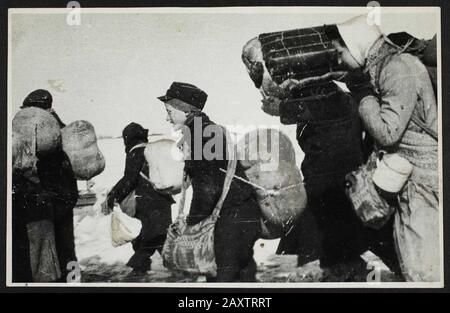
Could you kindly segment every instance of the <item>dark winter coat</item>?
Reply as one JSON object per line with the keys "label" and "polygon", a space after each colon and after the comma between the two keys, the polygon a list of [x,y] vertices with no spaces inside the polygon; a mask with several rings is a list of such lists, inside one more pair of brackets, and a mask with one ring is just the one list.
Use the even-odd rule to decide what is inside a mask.
{"label": "dark winter coat", "polygon": [[[126,157],[126,161],[124,175],[111,190],[108,196],[120,202],[131,192],[135,189],[136,199],[136,218],[140,219],[144,224],[140,234],[145,234],[145,238],[152,238],[157,236],[166,234],[171,221],[171,204],[175,202],[171,196],[157,192],[148,181],[145,180],[140,174],[141,171],[148,174],[149,170],[148,165],[144,154],[145,146],[133,149],[129,149]],[[139,142],[135,141],[134,144],[138,144],[145,141]]]}
{"label": "dark winter coat", "polygon": [[[326,96],[322,97],[313,96],[306,99],[283,102],[280,108],[280,115],[282,123],[289,124],[297,123],[297,140],[305,156],[301,166],[305,182],[305,188],[308,195],[308,207],[315,219],[315,223],[305,224],[301,219],[298,227],[306,227],[311,232],[316,232],[315,237],[322,237],[321,242],[315,247],[310,247],[310,243],[305,244],[301,238],[297,238],[297,249],[321,251],[320,261],[322,266],[331,266],[340,262],[353,260],[369,248],[383,258],[384,262],[396,270],[398,266],[393,245],[392,232],[392,225],[388,225],[379,231],[373,231],[364,226],[354,213],[351,203],[345,193],[344,184],[345,175],[355,169],[362,164],[369,153],[371,144],[370,138],[363,139],[362,134],[363,130],[357,110],[357,105],[350,95],[339,90],[333,83],[328,89]],[[295,240],[290,240],[295,246]]]}
{"label": "dark winter coat", "polygon": [[[221,195],[226,174],[219,169],[226,170],[228,162],[225,156],[227,140],[223,128],[213,122],[203,113],[196,113],[196,115],[191,115],[186,124],[190,131],[191,135],[189,146],[191,153],[190,160],[185,160],[185,170],[191,181],[193,193],[188,220],[188,224],[195,224],[211,214]],[[259,209],[253,205],[241,212],[236,212],[236,206],[242,204],[255,197],[253,187],[239,180],[234,179],[231,184],[230,189],[222,207],[221,215],[234,215],[238,214],[240,218],[251,220],[257,220],[259,217]],[[221,139],[218,143],[222,145],[222,148],[213,151],[214,159],[208,160],[202,156],[200,160],[196,160],[195,149],[194,119],[198,117],[201,122],[201,129],[202,134],[206,127],[213,126],[219,133],[213,133],[209,136],[201,136],[202,140],[200,145],[196,148],[201,148],[200,152],[204,152],[205,145],[208,141],[212,142],[214,136]],[[243,167],[238,163],[236,169],[235,175],[247,179]]]}
{"label": "dark winter coat", "polygon": [[33,282],[30,261],[30,249],[27,228],[27,224],[38,221],[47,220],[53,220],[53,207],[51,198],[48,194],[44,192],[40,183],[28,178],[26,173],[14,171],[12,177],[12,269],[12,276],[13,282]]}
{"label": "dark winter coat", "polygon": [[37,163],[37,168],[38,176],[44,189],[54,194],[52,200],[55,211],[55,223],[72,211],[76,204],[78,199],[78,190],[76,178],[75,178],[70,161],[68,157],[64,151],[60,149],[52,154],[40,159]]}
{"label": "dark winter coat", "polygon": [[280,112],[281,122],[285,124],[297,124],[297,140],[305,156],[301,167],[305,182],[310,188],[310,195],[319,195],[329,186],[343,183],[345,175],[363,163],[363,156],[362,128],[357,110],[357,106],[350,95],[339,91],[336,86],[328,90],[327,96],[321,97],[312,96],[307,98],[282,103]]}
{"label": "dark winter coat", "polygon": [[[225,200],[215,227],[214,247],[217,266],[217,276],[209,281],[229,282],[236,281],[255,281],[256,265],[253,258],[253,247],[260,234],[260,212],[253,187],[234,178]],[[186,125],[190,130],[192,139],[188,143],[191,149],[191,160],[185,160],[185,170],[191,181],[193,196],[187,221],[190,225],[197,223],[211,214],[222,192],[225,175],[220,169],[226,170],[228,162],[220,152],[220,149],[212,151],[215,156],[212,160],[195,160],[194,126],[194,117],[200,118],[202,135],[206,127],[216,125],[203,113],[196,113],[188,118]],[[223,129],[215,127],[218,132],[211,136],[202,136],[201,147],[203,152],[205,144],[215,136],[219,135],[218,145],[222,144],[222,151],[226,151],[227,140],[225,136],[220,136]],[[235,175],[247,179],[243,169],[238,161]]]}
{"label": "dark winter coat", "polygon": [[[56,249],[64,281],[68,262],[77,260],[75,250],[73,227],[73,210],[77,202],[78,196],[77,183],[69,160],[64,151],[60,148],[50,154],[44,155],[38,155],[37,170],[37,178],[33,179],[28,172],[13,172],[13,251],[15,262],[13,262],[17,279],[25,281],[32,281],[29,257],[29,244],[26,226],[29,223],[46,219],[52,221],[54,225]],[[53,110],[52,113],[61,128],[65,126]]]}

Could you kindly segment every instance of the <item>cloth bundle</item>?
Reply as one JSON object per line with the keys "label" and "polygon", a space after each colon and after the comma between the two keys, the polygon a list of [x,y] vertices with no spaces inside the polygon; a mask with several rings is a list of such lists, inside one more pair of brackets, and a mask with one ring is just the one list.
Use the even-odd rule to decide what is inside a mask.
{"label": "cloth bundle", "polygon": [[295,162],[295,152],[291,142],[287,136],[280,131],[275,129],[271,129],[261,128],[248,133],[237,144],[238,153],[241,164],[244,168],[250,184],[255,188],[257,198],[263,217],[263,230],[262,237],[268,239],[278,238],[286,234],[294,225],[306,207],[307,203],[307,198],[301,173]]}
{"label": "cloth bundle", "polygon": [[140,220],[133,218],[122,212],[120,208],[115,207],[111,215],[111,226],[110,230],[111,232],[111,242],[113,247],[121,246],[135,239],[139,234],[142,228],[142,224]]}
{"label": "cloth bundle", "polygon": [[105,169],[105,160],[101,152],[98,147],[96,136],[93,125],[86,121],[80,120],[71,123],[61,130],[63,149],[69,158],[76,178],[79,180],[88,180],[100,174]]}
{"label": "cloth bundle", "polygon": [[59,126],[55,118],[47,111],[39,108],[31,107],[20,110],[14,117],[12,123],[12,152],[13,170],[26,170],[34,168],[37,161],[37,154],[43,155],[51,152],[57,149],[61,146],[61,134]]}
{"label": "cloth bundle", "polygon": [[173,139],[163,138],[148,143],[144,151],[145,157],[149,165],[149,173],[143,173],[146,178],[151,182],[155,189],[172,194],[179,193],[181,189],[183,178],[184,160],[181,152]]}

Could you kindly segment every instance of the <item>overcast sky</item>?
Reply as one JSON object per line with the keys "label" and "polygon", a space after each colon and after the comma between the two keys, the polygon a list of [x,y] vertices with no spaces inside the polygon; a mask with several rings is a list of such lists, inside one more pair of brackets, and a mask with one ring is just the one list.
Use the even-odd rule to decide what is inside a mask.
{"label": "overcast sky", "polygon": [[[164,108],[156,97],[163,94],[174,80],[192,83],[205,90],[209,95],[205,110],[215,121],[224,125],[261,125],[279,124],[279,119],[268,116],[260,110],[260,95],[248,77],[241,59],[242,46],[250,39],[262,33],[336,23],[354,17],[358,13],[345,7],[331,10],[318,10],[314,13],[307,9],[278,8],[276,12],[272,9],[262,10],[257,15],[248,10],[242,10],[237,13],[212,13],[207,11],[183,13],[155,13],[151,10],[131,13],[123,10],[112,13],[82,13],[80,26],[69,26],[66,22],[66,13],[50,14],[16,11],[10,15],[11,75],[9,82],[11,92],[9,105],[13,114],[17,111],[25,96],[34,89],[42,88],[47,89],[53,94],[55,109],[66,123],[84,118],[94,124],[97,134],[119,136],[125,125],[132,121],[141,123],[153,133],[170,131]],[[380,27],[387,33],[398,31],[407,31],[420,38],[430,38],[437,32],[438,16],[429,9],[416,10],[415,13],[389,14],[383,8]],[[364,7],[361,12],[368,12]]]}

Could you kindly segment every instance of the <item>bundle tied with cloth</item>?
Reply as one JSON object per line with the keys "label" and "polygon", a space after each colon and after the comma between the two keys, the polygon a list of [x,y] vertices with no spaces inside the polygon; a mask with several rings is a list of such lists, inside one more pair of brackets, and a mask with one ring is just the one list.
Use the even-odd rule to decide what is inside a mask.
{"label": "bundle tied with cloth", "polygon": [[[139,147],[145,147],[144,154],[146,160],[148,164],[149,172],[140,171],[140,176],[152,185],[157,192],[173,195],[180,193],[183,181],[183,167],[184,169],[183,155],[174,139],[166,136],[155,136],[150,135],[149,142],[140,144],[133,147],[130,152]],[[136,199],[135,190],[132,190],[119,204],[121,211],[131,217],[135,217],[136,207]]]}
{"label": "bundle tied with cloth", "polygon": [[38,160],[38,156],[44,156],[51,153],[61,147],[61,135],[60,128],[57,121],[50,113],[43,109],[35,107],[28,107],[20,110],[14,117],[12,121],[12,162],[13,170],[19,170],[25,172],[29,170],[36,172],[36,164]]}
{"label": "bundle tied with cloth", "polygon": [[50,154],[58,149],[62,149],[68,156],[76,178],[79,180],[88,180],[95,176],[99,175],[104,169],[105,165],[105,161],[103,156],[97,145],[97,140],[93,126],[88,121],[76,121],[60,129],[58,122],[49,112],[43,109],[34,107],[21,109],[14,117],[12,123],[12,150],[13,170],[25,170],[34,168],[39,155],[43,156]]}
{"label": "bundle tied with cloth", "polygon": [[[141,178],[149,182],[156,191],[165,194],[173,195],[181,192],[183,181],[183,169],[184,167],[183,156],[177,145],[176,141],[170,137],[164,136],[150,135],[148,142],[138,144],[131,148],[129,152],[131,152],[135,149],[145,147],[144,155],[148,165],[148,172],[140,171]],[[111,236],[111,242],[114,247],[118,247],[132,241],[138,237],[142,228],[142,224],[140,220],[135,218],[137,204],[136,199],[136,193],[134,189],[119,203],[119,207],[115,207],[111,215],[111,226],[110,230]]]}
{"label": "bundle tied with cloth", "polygon": [[239,160],[244,169],[249,181],[236,177],[253,186],[262,215],[261,225],[262,229],[262,238],[267,239],[279,238],[287,234],[297,222],[307,205],[307,198],[301,173],[296,164],[295,153],[292,143],[286,135],[277,129],[261,128],[246,133],[236,146]]}
{"label": "bundle tied with cloth", "polygon": [[75,176],[79,180],[88,180],[102,173],[105,167],[105,160],[103,155],[97,145],[97,139],[93,125],[87,121],[79,120],[71,123],[61,130],[62,142],[62,147],[68,156],[72,166]]}

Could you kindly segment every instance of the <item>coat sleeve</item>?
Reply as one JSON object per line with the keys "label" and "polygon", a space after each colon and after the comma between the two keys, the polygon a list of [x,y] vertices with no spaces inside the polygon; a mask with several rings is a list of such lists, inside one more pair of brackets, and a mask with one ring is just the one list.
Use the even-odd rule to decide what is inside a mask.
{"label": "coat sleeve", "polygon": [[409,122],[417,100],[417,86],[415,74],[399,56],[390,60],[383,69],[380,74],[379,82],[380,96],[379,98],[373,96],[365,97],[361,102],[359,108],[360,115],[366,129],[379,145],[384,146],[390,146],[396,144],[401,138]]}
{"label": "coat sleeve", "polygon": [[139,153],[141,149],[137,149],[128,153],[126,159],[126,163],[125,167],[124,176],[118,181],[109,194],[109,197],[112,197],[120,203],[136,186],[138,182],[140,176],[140,172],[144,166],[145,158],[144,153]]}

